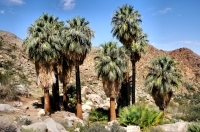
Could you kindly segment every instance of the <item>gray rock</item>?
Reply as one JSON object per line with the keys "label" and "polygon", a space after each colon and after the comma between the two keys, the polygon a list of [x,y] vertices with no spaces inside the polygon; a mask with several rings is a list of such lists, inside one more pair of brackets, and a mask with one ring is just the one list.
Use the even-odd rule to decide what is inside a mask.
{"label": "gray rock", "polygon": [[77,124],[82,124],[80,125],[84,126],[83,120],[79,119],[81,118],[76,117],[76,115],[72,113],[66,113],[68,114],[64,116],[66,117],[64,117],[68,127],[71,127]]}
{"label": "gray rock", "polygon": [[88,100],[92,101],[94,105],[99,105],[103,103],[103,100],[99,95],[95,94],[89,94],[85,96],[89,99]]}
{"label": "gray rock", "polygon": [[16,109],[16,108],[11,106],[7,104],[0,104],[0,111],[18,111],[20,109]]}
{"label": "gray rock", "polygon": [[86,104],[82,105],[82,110],[83,112],[87,112],[91,110],[93,108],[89,105]]}
{"label": "gray rock", "polygon": [[89,113],[87,112],[86,112],[82,113],[82,115],[84,120],[88,120],[89,116]]}
{"label": "gray rock", "polygon": [[138,126],[130,125],[132,126],[127,126],[127,132],[141,132],[140,127]]}
{"label": "gray rock", "polygon": [[[62,125],[57,123],[51,118],[48,118],[43,121],[46,125],[48,130],[48,132],[57,132],[64,131],[65,130],[63,126]],[[61,129],[61,130],[60,131],[60,129]]]}
{"label": "gray rock", "polygon": [[22,129],[26,130],[29,129],[27,130],[31,129],[36,131],[39,130],[43,132],[43,131],[46,132],[47,128],[44,122],[37,122],[39,123],[35,123],[27,126],[23,125],[22,128]]}
{"label": "gray rock", "polygon": [[68,132],[66,130],[61,124],[57,123],[56,123],[58,130],[62,132]]}
{"label": "gray rock", "polygon": [[156,127],[159,127],[165,131],[166,132],[187,132],[188,126],[189,123],[187,122],[177,122],[173,124],[166,124],[158,126]]}
{"label": "gray rock", "polygon": [[28,95],[28,91],[29,92],[27,87],[23,85],[16,85],[15,88],[17,94],[20,95]]}
{"label": "gray rock", "polygon": [[42,116],[46,114],[45,113],[44,109],[42,109],[38,112],[38,116]]}
{"label": "gray rock", "polygon": [[15,101],[13,105],[15,107],[19,107],[23,105],[23,103],[19,101]]}

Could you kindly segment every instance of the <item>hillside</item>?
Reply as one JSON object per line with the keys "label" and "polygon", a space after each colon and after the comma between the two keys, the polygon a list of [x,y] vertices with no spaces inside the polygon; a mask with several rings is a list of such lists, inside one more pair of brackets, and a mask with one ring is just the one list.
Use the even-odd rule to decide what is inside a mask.
{"label": "hillside", "polygon": [[[0,97],[0,104],[4,103],[12,105],[20,110],[17,112],[12,112],[11,114],[7,111],[0,111],[1,118],[0,119],[0,124],[5,118],[11,121],[19,122],[20,118],[24,117],[31,121],[30,123],[37,123],[43,121],[49,120],[49,116],[44,116],[40,113],[43,109],[40,99],[43,95],[43,91],[39,89],[36,83],[37,81],[34,64],[31,62],[29,60],[22,50],[22,43],[24,42],[15,35],[11,33],[0,30],[0,79],[4,80],[4,77],[8,78],[9,83],[11,86],[20,84],[26,86],[29,90],[30,98],[20,96],[17,102],[12,101],[2,100],[2,88],[7,89],[7,87],[0,87],[1,96]],[[183,73],[183,79],[184,85],[180,89],[176,91],[172,102],[169,106],[166,113],[165,118],[171,122],[178,121],[181,119],[185,119],[185,115],[186,110],[195,106],[189,105],[185,105],[189,102],[199,100],[199,93],[200,86],[199,82],[200,78],[200,56],[196,54],[191,50],[186,48],[182,48],[171,51],[167,51],[159,50],[152,46],[153,45],[148,45],[148,49],[146,54],[142,55],[140,61],[136,63],[136,102],[144,102],[151,106],[156,107],[154,102],[147,90],[144,86],[144,81],[147,74],[146,66],[150,64],[149,62],[158,57],[164,55],[166,55],[174,59],[180,63],[179,67]],[[101,80],[97,80],[97,75],[95,71],[95,67],[94,58],[99,47],[92,47],[91,52],[87,56],[84,62],[80,67],[80,74],[81,78],[82,100],[85,119],[88,119],[88,111],[85,107],[88,103],[92,104],[90,108],[109,108],[109,99],[106,97],[103,89]],[[75,114],[68,111],[63,110],[52,113],[51,118],[62,125],[66,125],[66,122],[71,122],[71,118],[76,119]],[[70,84],[75,85],[75,72],[73,68]],[[188,93],[196,96],[191,96],[187,99],[183,97],[186,96],[181,93]],[[60,82],[60,95],[62,92],[62,85]],[[21,103],[18,107],[17,105]],[[70,117],[70,120],[67,118]],[[131,76],[131,69],[130,74]]]}
{"label": "hillside", "polygon": [[[184,82],[188,84],[198,90],[198,82],[196,81],[200,79],[200,56],[196,54],[191,50],[186,48],[182,48],[171,51],[167,51],[159,50],[152,46],[153,45],[148,45],[148,49],[146,54],[142,55],[140,61],[136,63],[136,86],[137,88],[136,93],[136,97],[143,96],[143,90],[146,91],[144,87],[144,80],[147,74],[145,67],[149,64],[150,61],[162,55],[166,55],[174,59],[180,63],[179,67],[183,71],[183,75]],[[22,74],[23,73],[26,78],[32,84],[27,86],[34,92],[35,90],[41,92],[39,88],[35,89],[37,87],[36,82],[36,77],[34,65],[33,63],[29,61],[25,54],[23,54],[22,45],[23,41],[15,35],[11,33],[0,30],[0,35],[4,44],[0,46],[0,53],[1,51],[0,60],[0,70],[2,73],[5,69],[5,67],[8,63],[12,63],[7,68],[12,70],[14,73],[18,73]],[[95,51],[97,51],[99,47],[93,47],[91,51],[86,58],[83,65],[80,66],[81,76],[81,81],[84,92],[97,93],[105,97],[102,87],[102,84],[100,80],[98,80],[94,69],[94,61],[93,59],[95,55]],[[70,83],[75,84],[75,74],[73,69],[73,71]],[[187,91],[183,85],[182,91]]]}

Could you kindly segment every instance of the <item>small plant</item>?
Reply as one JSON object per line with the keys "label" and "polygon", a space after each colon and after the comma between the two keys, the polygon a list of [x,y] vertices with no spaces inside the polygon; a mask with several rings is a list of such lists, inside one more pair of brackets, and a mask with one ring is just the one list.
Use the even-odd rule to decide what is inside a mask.
{"label": "small plant", "polygon": [[151,108],[147,106],[141,105],[135,104],[137,105],[128,106],[130,107],[125,107],[119,110],[119,115],[118,113],[120,123],[126,126],[131,125],[137,125],[141,127],[143,129],[149,129],[149,128],[158,124],[163,120],[163,112],[158,112],[160,111]]}
{"label": "small plant", "polygon": [[186,132],[200,132],[200,123],[196,123],[198,124],[193,124],[188,126],[188,131]]}
{"label": "small plant", "polygon": [[93,122],[101,122],[105,123],[108,122],[109,118],[109,110],[105,110],[101,108],[96,109],[92,110],[89,114],[89,120]]}

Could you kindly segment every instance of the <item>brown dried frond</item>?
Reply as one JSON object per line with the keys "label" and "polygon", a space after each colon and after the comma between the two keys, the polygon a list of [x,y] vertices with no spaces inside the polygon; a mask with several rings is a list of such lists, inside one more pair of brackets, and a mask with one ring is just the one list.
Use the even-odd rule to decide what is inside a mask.
{"label": "brown dried frond", "polygon": [[36,72],[38,78],[38,82],[37,82],[39,87],[43,89],[50,88],[51,88],[56,81],[54,68],[52,64],[44,63],[35,62]]}
{"label": "brown dried frond", "polygon": [[102,80],[104,91],[107,97],[112,98],[117,98],[119,94],[121,86],[121,82],[117,81],[110,81],[103,79],[105,80]]}

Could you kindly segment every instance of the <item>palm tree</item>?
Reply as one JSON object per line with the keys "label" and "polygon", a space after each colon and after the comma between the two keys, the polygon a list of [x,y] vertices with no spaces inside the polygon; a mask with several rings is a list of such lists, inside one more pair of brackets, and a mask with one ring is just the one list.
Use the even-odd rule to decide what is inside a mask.
{"label": "palm tree", "polygon": [[[115,35],[119,41],[129,50],[130,50],[131,54],[130,58],[132,65],[132,102],[134,105],[135,101],[135,82],[136,66],[136,62],[140,60],[141,56],[141,54],[146,52],[146,46],[148,41],[147,39],[147,35],[143,33],[142,29],[140,28],[139,23],[142,22],[141,17],[141,16],[138,11],[134,10],[133,6],[130,6],[126,4],[121,7],[119,7],[119,11],[115,11],[114,15],[113,15],[111,23],[113,24],[112,32],[114,37]],[[128,80],[128,73],[127,75],[127,82]]]}
{"label": "palm tree", "polygon": [[117,48],[117,43],[115,42],[107,42],[109,43],[101,44],[102,48],[99,55],[95,57],[95,60],[97,60],[95,66],[95,68],[98,74],[98,78],[102,78],[103,87],[105,92],[106,96],[110,98],[110,121],[115,120],[116,120],[115,104],[115,100],[118,96],[120,91],[122,80],[123,82],[124,77],[124,73],[127,71],[128,67],[128,66],[125,59],[123,52],[119,52],[121,51]]}
{"label": "palm tree", "polygon": [[[44,13],[42,17],[41,15],[28,29],[28,35],[24,41],[23,46],[28,56],[31,61],[35,62],[36,73],[38,78],[38,86],[44,90],[44,109],[47,114],[50,113],[51,106],[50,105],[49,92],[49,88],[53,87],[57,81],[55,75],[57,75],[57,72],[55,67],[57,62],[60,58],[62,47],[61,43],[60,42],[60,29],[64,26],[63,22],[58,21],[58,18],[55,18],[52,14],[52,16],[47,15],[49,14]],[[56,91],[59,89],[53,89]],[[56,94],[59,94],[59,90],[58,93]]]}
{"label": "palm tree", "polygon": [[150,90],[157,106],[158,106],[160,110],[164,111],[164,110],[167,106],[173,94],[173,88],[178,88],[182,81],[181,80],[182,75],[180,70],[177,67],[178,63],[172,59],[165,56],[162,56],[151,62],[151,66],[149,66],[147,67],[148,73],[146,77],[145,84]]}
{"label": "palm tree", "polygon": [[80,75],[79,65],[82,65],[86,56],[89,52],[91,49],[91,38],[94,37],[94,33],[92,29],[88,26],[89,22],[85,20],[85,18],[76,17],[71,20],[67,20],[68,26],[64,33],[65,37],[64,35],[65,40],[64,49],[65,49],[67,58],[70,64],[70,65],[74,65],[76,70],[76,81],[77,99],[77,114],[76,112],[77,117],[81,118],[82,120],[82,113],[81,94]]}

